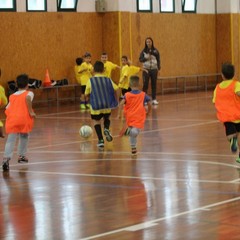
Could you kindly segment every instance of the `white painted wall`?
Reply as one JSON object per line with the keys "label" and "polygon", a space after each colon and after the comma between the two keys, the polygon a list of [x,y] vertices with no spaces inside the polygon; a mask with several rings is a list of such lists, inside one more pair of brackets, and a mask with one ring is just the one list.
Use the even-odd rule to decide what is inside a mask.
{"label": "white painted wall", "polygon": [[[215,12],[220,13],[240,13],[240,0],[197,0],[197,13],[202,14],[215,14]],[[136,1],[138,0],[105,0],[106,4],[106,11],[109,12],[116,11],[133,12],[137,12]],[[78,0],[77,12],[95,12],[95,0]],[[57,0],[47,0],[47,8],[49,12],[57,12]],[[26,12],[26,0],[17,0],[17,12]],[[182,0],[175,0],[175,13],[182,13]],[[159,0],[153,0],[153,13],[160,13],[160,5]],[[215,9],[215,4],[216,6],[216,12]]]}
{"label": "white painted wall", "polygon": [[197,5],[197,13],[208,14],[215,14],[215,0],[198,0]]}
{"label": "white painted wall", "polygon": [[217,13],[239,13],[239,7],[240,1],[238,0],[217,0]]}
{"label": "white painted wall", "polygon": [[77,11],[78,12],[95,12],[95,0],[78,0]]}

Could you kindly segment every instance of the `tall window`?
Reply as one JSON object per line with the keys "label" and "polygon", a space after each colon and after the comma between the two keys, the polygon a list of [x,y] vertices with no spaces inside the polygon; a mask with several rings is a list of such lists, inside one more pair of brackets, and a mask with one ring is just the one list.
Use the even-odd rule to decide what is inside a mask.
{"label": "tall window", "polygon": [[198,0],[182,0],[182,12],[185,12],[196,13],[197,1]]}
{"label": "tall window", "polygon": [[172,0],[160,0],[160,12],[167,12],[172,13],[170,12],[175,12],[175,4],[174,2],[176,1]]}
{"label": "tall window", "polygon": [[0,0],[0,11],[16,11],[16,0]]}
{"label": "tall window", "polygon": [[77,7],[78,0],[57,0],[57,7],[58,11],[76,11]]}
{"label": "tall window", "polygon": [[27,8],[27,11],[47,11],[47,0],[27,0],[26,4]]}
{"label": "tall window", "polygon": [[137,11],[140,12],[152,12],[152,0],[137,0]]}

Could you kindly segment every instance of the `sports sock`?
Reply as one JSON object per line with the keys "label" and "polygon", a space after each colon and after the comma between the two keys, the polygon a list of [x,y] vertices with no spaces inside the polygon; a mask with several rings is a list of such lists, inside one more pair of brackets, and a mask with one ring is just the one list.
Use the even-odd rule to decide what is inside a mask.
{"label": "sports sock", "polygon": [[100,124],[96,124],[94,127],[99,140],[103,139],[102,131],[101,126]]}

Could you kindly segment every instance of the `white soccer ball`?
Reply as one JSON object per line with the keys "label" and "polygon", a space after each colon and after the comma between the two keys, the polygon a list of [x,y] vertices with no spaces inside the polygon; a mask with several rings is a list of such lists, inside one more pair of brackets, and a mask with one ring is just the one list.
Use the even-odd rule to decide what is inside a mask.
{"label": "white soccer ball", "polygon": [[91,127],[87,125],[83,125],[80,129],[79,132],[80,136],[84,138],[88,138],[89,137],[92,135],[93,131]]}

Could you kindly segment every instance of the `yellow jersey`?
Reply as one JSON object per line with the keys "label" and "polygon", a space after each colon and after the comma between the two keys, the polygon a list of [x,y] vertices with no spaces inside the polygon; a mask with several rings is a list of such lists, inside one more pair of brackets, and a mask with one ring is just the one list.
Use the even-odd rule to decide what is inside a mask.
{"label": "yellow jersey", "polygon": [[118,65],[113,63],[109,61],[106,61],[104,64],[104,75],[107,77],[111,78],[111,74],[112,70],[116,69]]}
{"label": "yellow jersey", "polygon": [[80,73],[81,85],[84,86],[85,86],[88,80],[92,77],[93,67],[91,63],[84,62],[80,65],[79,72],[82,72]]}

